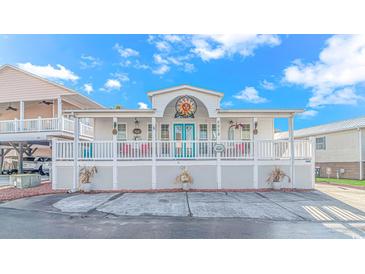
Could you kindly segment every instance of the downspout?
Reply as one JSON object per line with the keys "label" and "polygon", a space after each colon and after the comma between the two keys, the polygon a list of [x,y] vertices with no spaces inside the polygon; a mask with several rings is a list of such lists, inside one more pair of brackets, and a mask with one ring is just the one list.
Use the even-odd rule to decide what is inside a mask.
{"label": "downspout", "polygon": [[358,127],[357,130],[358,130],[359,146],[359,180],[362,180],[363,178],[363,152],[362,135],[362,131],[360,127]]}

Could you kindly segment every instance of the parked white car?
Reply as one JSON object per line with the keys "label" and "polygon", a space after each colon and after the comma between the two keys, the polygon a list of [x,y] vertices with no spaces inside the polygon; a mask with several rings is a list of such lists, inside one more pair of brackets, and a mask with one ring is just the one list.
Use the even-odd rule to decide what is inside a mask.
{"label": "parked white car", "polygon": [[49,157],[24,157],[23,162],[23,171],[25,172],[34,173],[38,173],[42,175],[49,175],[49,173],[51,162],[51,158]]}

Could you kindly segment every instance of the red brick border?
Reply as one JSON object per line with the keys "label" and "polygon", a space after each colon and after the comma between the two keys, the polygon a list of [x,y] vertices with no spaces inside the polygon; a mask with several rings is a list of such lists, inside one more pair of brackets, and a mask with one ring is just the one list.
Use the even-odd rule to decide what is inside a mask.
{"label": "red brick border", "polygon": [[35,196],[42,195],[60,193],[65,193],[68,191],[64,190],[52,190],[52,187],[50,182],[44,182],[39,186],[23,189],[16,188],[11,186],[2,188],[0,190],[0,201],[7,201],[22,198]]}

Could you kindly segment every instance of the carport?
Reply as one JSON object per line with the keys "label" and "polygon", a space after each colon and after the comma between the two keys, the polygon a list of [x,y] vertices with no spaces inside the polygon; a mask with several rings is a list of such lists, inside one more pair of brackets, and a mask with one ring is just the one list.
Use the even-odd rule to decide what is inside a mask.
{"label": "carport", "polygon": [[46,140],[40,141],[28,141],[10,142],[4,141],[0,142],[0,173],[2,173],[4,165],[5,157],[10,155],[15,154],[17,158],[17,165],[16,169],[17,169],[19,174],[23,174],[23,160],[24,156],[30,157],[33,156],[36,151],[41,147],[50,148],[51,141]]}

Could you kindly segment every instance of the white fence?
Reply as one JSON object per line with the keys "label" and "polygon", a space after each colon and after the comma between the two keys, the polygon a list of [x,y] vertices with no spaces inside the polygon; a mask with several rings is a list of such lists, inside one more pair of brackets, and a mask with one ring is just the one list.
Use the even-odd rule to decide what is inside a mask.
{"label": "white fence", "polygon": [[[61,118],[39,118],[35,119],[13,120],[8,120],[0,121],[0,133],[8,133],[31,132],[36,132],[59,131],[63,131],[71,133],[75,132],[74,131],[74,121],[63,117]],[[80,123],[80,135],[89,137],[93,137],[93,127],[82,123]]]}
{"label": "white fence", "polygon": [[[155,160],[162,160],[187,159],[228,159],[250,160],[254,159],[263,160],[283,160],[290,159],[291,153],[291,149],[290,142],[286,140],[250,141],[224,141],[218,142],[224,146],[223,151],[218,153],[215,149],[216,141],[159,141],[155,141]],[[153,157],[153,141],[119,141],[113,144],[113,141],[101,141],[83,142],[78,142],[78,156],[79,160],[112,160],[115,156],[117,160],[151,160]],[[55,141],[56,151],[56,160],[70,160],[74,158],[73,153],[74,143],[71,141]],[[310,141],[306,140],[294,140],[294,151],[295,159],[311,159],[312,155],[312,145]]]}

